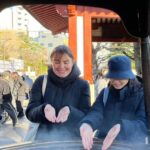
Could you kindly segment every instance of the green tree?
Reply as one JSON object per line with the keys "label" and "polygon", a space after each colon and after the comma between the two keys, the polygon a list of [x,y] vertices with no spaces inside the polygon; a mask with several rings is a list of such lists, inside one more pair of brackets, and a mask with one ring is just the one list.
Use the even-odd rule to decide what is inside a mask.
{"label": "green tree", "polygon": [[42,46],[38,43],[34,41],[26,34],[22,32],[18,32],[10,30],[1,30],[0,33],[0,50],[1,56],[0,54],[0,59],[4,60],[8,60],[11,58],[21,59],[24,60],[25,68],[23,69],[27,70],[27,67],[30,66],[32,70],[36,72],[38,74],[36,75],[43,74],[47,69],[46,63],[47,57],[47,49]]}
{"label": "green tree", "polygon": [[[97,44],[95,48],[93,46],[93,67],[93,73],[94,77],[96,72],[97,73],[101,67],[99,67],[102,63],[107,61],[111,56],[121,55],[125,55],[129,57],[132,61],[133,68],[135,69],[138,74],[141,74],[141,56],[140,47],[138,43],[130,43],[120,42],[116,43],[110,42],[102,42]],[[107,51],[109,53],[104,54],[103,50]],[[97,61],[94,61],[95,60]]]}

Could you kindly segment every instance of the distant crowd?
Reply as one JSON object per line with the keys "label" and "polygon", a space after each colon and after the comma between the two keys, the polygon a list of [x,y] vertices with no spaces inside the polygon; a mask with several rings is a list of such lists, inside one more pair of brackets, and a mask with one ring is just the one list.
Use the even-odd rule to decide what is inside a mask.
{"label": "distant crowd", "polygon": [[25,114],[24,115],[23,102],[24,100],[29,99],[30,95],[30,91],[32,87],[33,82],[31,78],[29,76],[22,72],[19,76],[19,74],[17,71],[13,72],[9,71],[4,71],[6,72],[0,73],[0,124],[4,124],[8,119],[11,119],[12,121],[13,126],[15,126],[17,122],[18,119],[23,117]]}

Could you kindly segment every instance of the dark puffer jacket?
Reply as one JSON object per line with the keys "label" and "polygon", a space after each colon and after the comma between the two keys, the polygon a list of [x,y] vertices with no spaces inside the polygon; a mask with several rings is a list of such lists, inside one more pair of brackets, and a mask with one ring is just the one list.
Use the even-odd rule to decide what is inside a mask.
{"label": "dark puffer jacket", "polygon": [[[80,72],[77,66],[75,65],[74,64],[72,71],[68,77],[64,78],[60,78],[56,76],[53,72],[51,68],[49,69],[48,74],[48,79],[44,97],[42,95],[42,89],[43,75],[38,78],[37,78],[33,85],[31,92],[31,99],[26,110],[26,115],[27,117],[30,121],[40,123],[39,131],[37,135],[36,139],[46,139],[61,140],[57,138],[65,139],[65,135],[66,135],[68,131],[68,135],[67,138],[73,137],[76,133],[77,126],[79,121],[81,121],[81,120],[89,110],[90,106],[90,92],[88,82],[80,78],[79,79]],[[70,114],[67,122],[63,123],[56,124],[49,122],[45,117],[44,112],[44,108],[46,104],[50,104],[54,107],[56,111],[56,115],[57,115],[60,109],[65,106],[69,106],[70,110]],[[59,132],[59,135],[54,137],[54,135],[58,134]],[[45,132],[44,136],[41,134]],[[59,136],[61,136],[62,134],[63,138]]]}
{"label": "dark puffer jacket", "polygon": [[112,87],[109,88],[109,92],[107,101],[105,107],[103,103],[103,98],[104,90],[100,93],[91,109],[91,110],[88,114],[81,122],[82,123],[84,122],[90,124],[94,130],[97,129],[99,130],[99,135],[97,135],[101,138],[104,138],[107,134],[110,129],[116,124],[120,123],[121,125],[121,131],[116,139],[120,140],[124,140],[127,142],[136,142],[141,141],[139,142],[144,142],[144,138],[146,134],[146,117],[144,101],[144,97],[142,85],[136,79],[134,80],[129,80],[129,82],[123,89],[119,90],[117,90]]}

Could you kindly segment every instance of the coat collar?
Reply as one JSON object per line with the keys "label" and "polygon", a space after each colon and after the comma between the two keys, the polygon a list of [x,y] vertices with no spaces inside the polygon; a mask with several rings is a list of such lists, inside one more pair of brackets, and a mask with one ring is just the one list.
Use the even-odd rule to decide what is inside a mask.
{"label": "coat collar", "polygon": [[72,68],[72,70],[70,74],[66,77],[65,78],[61,78],[56,75],[55,74],[53,71],[54,70],[50,67],[48,71],[48,76],[49,78],[56,86],[61,87],[65,87],[72,82],[78,78],[80,74],[80,71],[76,64],[74,64]]}

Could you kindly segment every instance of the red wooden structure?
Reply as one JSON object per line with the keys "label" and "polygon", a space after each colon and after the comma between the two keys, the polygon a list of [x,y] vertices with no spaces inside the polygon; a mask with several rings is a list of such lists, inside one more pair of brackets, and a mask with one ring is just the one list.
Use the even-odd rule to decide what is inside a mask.
{"label": "red wooden structure", "polygon": [[82,73],[82,76],[91,83],[93,82],[92,79],[92,42],[101,42],[105,41],[116,42],[127,42],[136,41],[136,39],[129,35],[126,31],[123,25],[119,16],[115,13],[109,10],[101,8],[90,7],[71,5],[57,5],[49,4],[47,5],[25,5],[24,8],[28,10],[36,19],[48,29],[52,31],[54,35],[55,34],[62,32],[68,32],[69,34],[69,47],[71,48]]}

